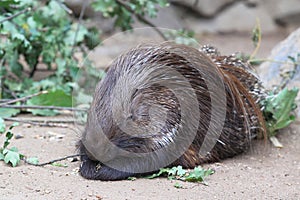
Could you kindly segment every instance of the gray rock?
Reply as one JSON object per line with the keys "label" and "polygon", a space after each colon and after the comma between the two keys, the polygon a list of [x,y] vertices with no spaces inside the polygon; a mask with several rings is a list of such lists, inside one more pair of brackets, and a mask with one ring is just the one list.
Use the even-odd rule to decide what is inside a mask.
{"label": "gray rock", "polygon": [[[294,70],[294,64],[289,58],[289,56],[296,58],[298,57],[298,64],[300,61],[300,28],[291,34],[283,41],[273,48],[272,52],[268,59],[268,62],[264,62],[258,69],[258,72],[266,88],[270,89],[275,86],[281,83],[283,79],[282,74]],[[288,84],[288,88],[296,87],[300,88],[300,63],[298,65],[295,76]],[[300,117],[300,109],[298,105],[297,115]],[[300,95],[298,93],[297,101],[299,106]]]}
{"label": "gray rock", "polygon": [[300,26],[300,0],[290,0],[286,1],[278,0],[262,0],[262,6],[264,6],[266,10],[269,14],[275,21],[281,25],[283,25],[287,26],[291,25],[295,26],[296,25]]}
{"label": "gray rock", "polygon": [[191,9],[199,14],[203,16],[210,17],[211,17],[215,15],[221,10],[224,8],[237,0],[170,0],[170,2],[178,5],[182,5]]}
{"label": "gray rock", "polygon": [[84,2],[86,2],[88,5],[85,12],[85,17],[94,17],[96,14],[94,10],[92,9],[90,5],[91,1],[92,0],[84,0],[86,1],[80,0],[65,0],[65,4],[71,9],[76,16],[79,16],[81,12],[82,8]]}
{"label": "gray rock", "polygon": [[205,31],[212,32],[231,32],[235,31],[240,32],[249,32],[255,27],[256,23],[256,19],[259,19],[263,33],[276,32],[277,28],[273,20],[263,8],[259,6],[253,8],[247,6],[242,2],[238,2],[222,12],[218,16],[213,19],[207,20],[202,20],[198,18],[191,18],[188,20],[186,20],[186,24],[191,28],[197,32],[201,32]]}

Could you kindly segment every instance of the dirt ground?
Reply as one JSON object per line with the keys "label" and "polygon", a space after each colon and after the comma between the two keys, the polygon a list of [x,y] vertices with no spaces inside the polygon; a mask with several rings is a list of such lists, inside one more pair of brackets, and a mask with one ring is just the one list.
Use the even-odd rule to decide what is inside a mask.
{"label": "dirt ground", "polygon": [[[217,163],[204,165],[204,167],[214,169],[216,173],[205,179],[208,185],[167,180],[166,178],[159,178],[151,180],[143,179],[108,182],[86,180],[78,174],[79,162],[62,161],[67,167],[48,166],[42,167],[36,167],[21,163],[18,167],[12,168],[0,161],[0,199],[105,199],[123,199],[217,199],[300,199],[300,119],[290,127],[283,130],[278,137],[284,147],[280,149],[274,147],[267,141],[253,141],[252,149],[243,155]],[[35,156],[42,162],[58,158],[76,153],[75,144],[81,134],[72,124],[65,128],[30,126],[26,124],[22,124],[14,129],[14,134],[23,136],[23,138],[13,140],[11,145],[18,147],[20,152],[30,157]],[[239,50],[251,53],[252,45],[248,35],[212,36],[203,37],[203,43],[211,43],[221,47],[222,51],[226,53]],[[279,34],[265,37],[259,55],[266,58],[273,46],[284,38],[286,34]],[[51,119],[65,121],[73,118],[70,116],[59,116]],[[184,188],[178,189],[173,186],[176,182],[180,183]],[[33,116],[18,116],[26,119]]]}

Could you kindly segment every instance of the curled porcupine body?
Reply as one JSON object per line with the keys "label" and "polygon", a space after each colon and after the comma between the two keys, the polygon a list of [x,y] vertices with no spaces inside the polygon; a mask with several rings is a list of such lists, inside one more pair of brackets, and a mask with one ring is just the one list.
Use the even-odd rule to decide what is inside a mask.
{"label": "curled porcupine body", "polygon": [[191,168],[206,162],[213,162],[236,155],[243,152],[249,148],[251,140],[259,134],[264,134],[265,130],[264,121],[259,101],[265,96],[260,81],[247,65],[233,56],[221,56],[216,49],[206,46],[199,50],[187,46],[170,43],[142,45],[129,51],[115,60],[111,65],[106,77],[97,85],[89,113],[85,130],[80,141],[81,162],[80,171],[82,176],[89,179],[108,180],[115,180],[124,179],[130,176],[152,173],[162,167],[180,165],[187,168]]}

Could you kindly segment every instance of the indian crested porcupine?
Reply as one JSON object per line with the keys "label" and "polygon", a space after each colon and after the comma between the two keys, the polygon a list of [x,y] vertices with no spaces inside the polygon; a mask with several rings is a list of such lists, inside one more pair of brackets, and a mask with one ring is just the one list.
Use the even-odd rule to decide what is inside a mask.
{"label": "indian crested porcupine", "polygon": [[158,170],[163,167],[180,165],[186,168],[191,168],[206,162],[213,162],[242,153],[250,147],[250,141],[259,134],[265,134],[264,120],[259,102],[265,95],[260,82],[249,66],[233,56],[221,56],[215,48],[208,46],[203,46],[200,50],[183,45],[167,42],[162,44],[148,44],[139,46],[122,55],[113,61],[104,79],[96,86],[85,129],[79,142],[81,157],[80,174],[87,179],[106,180],[118,180],[133,176],[148,174]]}

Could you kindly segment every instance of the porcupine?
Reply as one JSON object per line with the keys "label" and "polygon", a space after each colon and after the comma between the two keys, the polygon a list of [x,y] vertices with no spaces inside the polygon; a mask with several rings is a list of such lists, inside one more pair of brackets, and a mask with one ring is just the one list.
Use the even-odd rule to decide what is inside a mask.
{"label": "porcupine", "polygon": [[[217,161],[237,155],[247,150],[250,146],[251,140],[259,134],[265,134],[265,128],[262,110],[259,103],[265,96],[261,83],[248,64],[242,62],[233,55],[223,57],[215,48],[208,46],[203,46],[200,50],[190,47],[167,42],[162,44],[151,44],[141,45],[131,50],[114,60],[110,66],[105,78],[96,87],[94,97],[88,115],[86,127],[79,142],[81,157],[80,173],[84,178],[99,180],[116,180],[125,179],[130,176],[137,176],[152,173],[162,167],[180,165],[186,168],[192,168],[200,164]],[[207,151],[203,153],[201,148],[208,144]],[[209,149],[209,143],[214,145]],[[210,130],[212,135],[208,136]]]}

